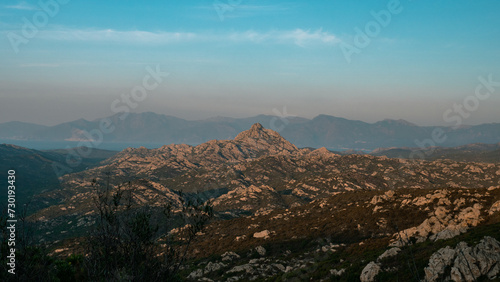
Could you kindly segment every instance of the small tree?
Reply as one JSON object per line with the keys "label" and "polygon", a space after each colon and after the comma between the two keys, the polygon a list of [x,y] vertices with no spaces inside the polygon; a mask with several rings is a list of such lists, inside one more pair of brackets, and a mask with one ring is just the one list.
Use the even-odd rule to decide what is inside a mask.
{"label": "small tree", "polygon": [[[189,246],[197,233],[201,231],[213,214],[210,203],[204,203],[199,200],[184,200],[185,196],[181,193],[181,206],[178,212],[174,212],[172,203],[165,203],[160,213],[151,206],[141,206],[134,204],[134,188],[130,182],[126,185],[113,189],[109,183],[109,173],[103,190],[94,179],[92,185],[95,192],[94,202],[97,213],[97,221],[94,229],[87,238],[87,252],[86,265],[90,280],[135,281],[174,281],[178,272],[188,253]],[[166,232],[171,229],[172,222],[181,219],[186,228],[175,237]]]}

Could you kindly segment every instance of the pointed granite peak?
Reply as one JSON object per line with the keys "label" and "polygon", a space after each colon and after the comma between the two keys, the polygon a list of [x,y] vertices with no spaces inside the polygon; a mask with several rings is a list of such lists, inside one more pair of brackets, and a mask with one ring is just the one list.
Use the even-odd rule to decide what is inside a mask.
{"label": "pointed granite peak", "polygon": [[266,129],[259,123],[254,123],[249,130],[241,132],[235,137],[234,141],[239,141],[245,144],[253,146],[260,149],[264,148],[268,149],[271,148],[275,149],[272,151],[294,151],[298,150],[296,146],[286,140],[277,132],[270,129]]}
{"label": "pointed granite peak", "polygon": [[235,140],[241,140],[249,138],[256,139],[269,139],[272,135],[276,138],[282,138],[277,132],[267,129],[266,129],[259,123],[254,123],[249,130],[244,131],[240,133],[236,136]]}
{"label": "pointed granite peak", "polygon": [[260,123],[257,123],[253,124],[250,130],[252,131],[253,130],[263,130],[264,128]]}

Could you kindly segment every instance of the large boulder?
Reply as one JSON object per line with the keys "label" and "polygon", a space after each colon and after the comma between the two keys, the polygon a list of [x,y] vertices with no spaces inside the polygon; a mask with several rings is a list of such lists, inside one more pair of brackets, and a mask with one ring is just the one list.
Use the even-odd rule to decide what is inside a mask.
{"label": "large boulder", "polygon": [[372,261],[367,265],[365,267],[362,271],[360,278],[361,282],[370,282],[375,281],[375,279],[376,275],[380,272],[381,268],[380,265]]}

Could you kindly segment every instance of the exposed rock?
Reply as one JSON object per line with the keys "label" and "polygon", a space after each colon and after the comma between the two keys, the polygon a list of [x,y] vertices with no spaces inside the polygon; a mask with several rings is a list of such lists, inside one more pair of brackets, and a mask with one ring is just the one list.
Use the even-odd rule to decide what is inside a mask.
{"label": "exposed rock", "polygon": [[278,269],[282,272],[285,272],[286,270],[286,268],[281,264],[273,264],[274,267]]}
{"label": "exposed rock", "polygon": [[370,202],[370,204],[375,205],[379,203],[382,203],[383,202],[382,198],[378,195],[375,195]]}
{"label": "exposed rock", "polygon": [[270,154],[285,153],[289,153],[293,152],[298,151],[297,147],[288,141],[283,138],[280,134],[272,130],[263,128],[263,126],[259,123],[255,123],[257,124],[252,125],[251,129],[246,131],[242,132],[235,137],[234,141],[242,142],[246,146],[250,146],[257,149],[262,150],[269,150]]}
{"label": "exposed rock", "polygon": [[218,263],[209,262],[205,268],[204,273],[206,274],[211,272],[216,271],[224,267],[226,267],[227,266],[223,263],[222,262]]}
{"label": "exposed rock", "polygon": [[[400,247],[407,244],[410,237],[415,237],[418,242],[423,242],[428,239],[435,241],[445,239],[449,239],[467,231],[469,227],[473,227],[478,225],[482,221],[481,214],[482,205],[477,203],[470,207],[465,208],[453,217],[449,210],[442,206],[438,206],[431,217],[425,220],[420,225],[406,229],[394,235],[395,238],[390,245]],[[431,199],[435,199],[437,195],[443,195],[443,193],[436,193],[432,195],[426,195]]]}
{"label": "exposed rock", "polygon": [[445,268],[450,265],[455,257],[456,251],[448,246],[441,249],[434,253],[430,258],[429,262],[429,266],[424,269],[425,275],[427,281],[436,281],[440,276],[444,274]]}
{"label": "exposed rock", "polygon": [[480,221],[480,217],[482,206],[481,204],[474,204],[474,206],[473,207],[469,207],[461,211],[457,219],[461,222],[467,224],[465,225],[473,226],[477,226],[477,225]]}
{"label": "exposed rock", "polygon": [[466,232],[467,228],[462,226],[452,225],[448,225],[444,230],[440,231],[436,234],[430,235],[429,239],[433,241],[450,239],[459,235]]}
{"label": "exposed rock", "polygon": [[224,252],[226,253],[222,254],[222,261],[233,261],[235,259],[239,259],[240,257],[239,255],[234,252],[230,251],[228,252]]}
{"label": "exposed rock", "polygon": [[331,269],[330,272],[333,276],[341,276],[345,273],[346,269],[344,268],[343,268],[339,270],[333,269]]}
{"label": "exposed rock", "polygon": [[380,271],[381,270],[380,265],[372,261],[367,265],[365,267],[362,271],[360,278],[361,282],[370,282],[375,281],[375,277]]}
{"label": "exposed rock", "polygon": [[397,255],[401,250],[401,249],[397,247],[390,248],[392,249],[387,250],[377,258],[377,261],[379,261],[385,258],[391,257]]}
{"label": "exposed rock", "polygon": [[196,269],[196,270],[190,273],[187,278],[189,279],[193,279],[200,278],[203,276],[203,270],[201,269]]}
{"label": "exposed rock", "polygon": [[390,200],[390,199],[394,197],[395,193],[394,191],[390,190],[386,192],[385,191],[384,195],[375,195],[372,199],[370,203],[373,205],[375,205],[384,201]]}
{"label": "exposed rock", "polygon": [[254,270],[251,264],[246,264],[242,265],[236,266],[226,272],[229,273],[233,273],[240,272],[253,273],[254,271]]}
{"label": "exposed rock", "polygon": [[235,241],[239,241],[244,240],[246,239],[246,235],[241,235],[243,236],[237,236],[235,237]]}
{"label": "exposed rock", "polygon": [[[475,246],[470,248],[465,242],[461,242],[453,249],[449,247],[443,248],[439,250],[431,256],[428,267],[424,269],[427,281],[437,281],[446,278],[443,280],[464,281],[476,281],[478,278],[486,276],[489,280],[494,279],[500,274],[500,243],[492,237],[486,236]],[[451,266],[449,277],[444,271]]]}
{"label": "exposed rock", "polygon": [[488,212],[489,215],[491,215],[499,211],[500,211],[500,200],[498,201],[496,201],[490,208]]}
{"label": "exposed rock", "polygon": [[255,249],[259,255],[264,256],[266,255],[266,250],[265,248],[261,246],[257,246]]}
{"label": "exposed rock", "polygon": [[285,207],[281,203],[279,195],[272,187],[265,185],[259,186],[252,185],[248,186],[240,186],[217,198],[213,203],[214,209],[236,209],[250,211],[255,211],[255,214],[262,214],[269,213],[272,209]]}
{"label": "exposed rock", "polygon": [[260,238],[267,239],[269,238],[270,232],[267,230],[262,230],[264,231],[257,232],[253,234],[253,237],[256,238]]}

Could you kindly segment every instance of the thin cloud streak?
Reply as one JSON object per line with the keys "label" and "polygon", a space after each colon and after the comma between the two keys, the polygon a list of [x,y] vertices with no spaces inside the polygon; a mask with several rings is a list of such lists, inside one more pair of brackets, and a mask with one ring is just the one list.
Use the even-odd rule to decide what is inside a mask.
{"label": "thin cloud streak", "polygon": [[35,6],[29,4],[23,1],[15,5],[11,5],[3,6],[7,9],[24,10],[39,10],[39,8]]}
{"label": "thin cloud streak", "polygon": [[[239,4],[232,6],[228,4],[225,4],[233,8],[232,9],[244,12],[262,13],[263,12],[272,12],[287,11],[293,9],[295,6],[291,4],[287,5],[257,5]],[[193,9],[210,10],[214,10],[214,4],[210,5],[206,5],[193,7],[195,8]]]}
{"label": "thin cloud streak", "polygon": [[19,67],[24,68],[34,68],[32,67],[39,68],[54,68],[62,66],[59,64],[46,64],[42,63],[40,64],[23,64],[19,65]]}
{"label": "thin cloud streak", "polygon": [[137,43],[161,43],[159,44],[184,42],[193,40],[197,35],[193,33],[177,32],[159,32],[137,31],[119,31],[111,29],[99,30],[60,29],[55,30],[50,30],[44,31],[40,34],[40,38],[47,40],[70,41],[105,41]]}
{"label": "thin cloud streak", "polygon": [[231,41],[235,43],[253,43],[294,44],[301,47],[320,44],[321,45],[331,45],[341,42],[334,34],[322,30],[321,28],[313,31],[298,28],[294,30],[260,32],[251,30],[242,32],[218,33],[169,32],[129,31],[119,31],[111,29],[99,30],[58,29],[43,31],[40,35],[40,39],[62,41],[115,42],[122,42],[134,44],[171,44],[189,42]]}

